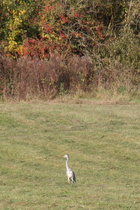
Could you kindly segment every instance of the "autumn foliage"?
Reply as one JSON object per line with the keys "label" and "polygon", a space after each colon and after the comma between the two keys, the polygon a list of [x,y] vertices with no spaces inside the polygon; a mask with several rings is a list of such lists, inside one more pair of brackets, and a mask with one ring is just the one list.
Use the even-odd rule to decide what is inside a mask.
{"label": "autumn foliage", "polygon": [[140,55],[139,51],[140,39],[140,5],[139,0],[120,0],[116,1],[112,0],[107,1],[103,0],[64,0],[59,1],[55,0],[26,0],[3,0],[0,9],[0,54],[0,95],[4,96],[20,97],[25,99],[30,95],[38,95],[42,97],[50,95],[56,95],[62,92],[73,92],[78,90],[96,92],[99,86],[108,89],[117,88],[117,90],[125,90],[129,91],[133,86],[135,90],[138,89],[140,68]]}

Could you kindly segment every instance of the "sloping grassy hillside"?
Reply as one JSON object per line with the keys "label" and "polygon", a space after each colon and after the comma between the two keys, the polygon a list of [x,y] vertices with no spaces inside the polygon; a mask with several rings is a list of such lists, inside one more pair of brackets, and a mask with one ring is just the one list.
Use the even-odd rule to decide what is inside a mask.
{"label": "sloping grassy hillside", "polygon": [[[0,106],[0,198],[0,209],[5,210],[34,210],[57,209],[103,209],[107,210],[114,209],[131,209],[135,210],[140,208],[140,185],[139,178],[140,170],[139,166],[140,152],[140,104],[120,105],[96,105],[91,103],[60,103],[56,102],[44,103],[1,103]],[[69,163],[71,168],[75,171],[77,178],[77,184],[68,184],[65,172],[65,160],[63,156],[67,152],[71,158]]]}

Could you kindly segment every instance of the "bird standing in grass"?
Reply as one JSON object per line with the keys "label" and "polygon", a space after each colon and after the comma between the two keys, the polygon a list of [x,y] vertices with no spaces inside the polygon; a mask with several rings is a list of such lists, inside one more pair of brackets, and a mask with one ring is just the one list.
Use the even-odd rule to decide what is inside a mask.
{"label": "bird standing in grass", "polygon": [[68,178],[68,183],[72,182],[75,183],[76,181],[76,177],[74,171],[73,171],[68,167],[69,155],[67,154],[63,156],[66,158],[66,174]]}

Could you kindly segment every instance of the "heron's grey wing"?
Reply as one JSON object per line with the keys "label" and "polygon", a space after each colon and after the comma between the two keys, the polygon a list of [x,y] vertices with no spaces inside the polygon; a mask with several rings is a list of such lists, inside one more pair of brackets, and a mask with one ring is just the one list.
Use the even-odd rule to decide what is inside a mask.
{"label": "heron's grey wing", "polygon": [[74,172],[73,173],[73,181],[76,182],[76,176]]}

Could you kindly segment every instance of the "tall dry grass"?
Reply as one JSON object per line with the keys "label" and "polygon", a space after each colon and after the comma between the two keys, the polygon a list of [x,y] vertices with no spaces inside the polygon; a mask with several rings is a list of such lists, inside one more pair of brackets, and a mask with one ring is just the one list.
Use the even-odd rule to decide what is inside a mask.
{"label": "tall dry grass", "polygon": [[98,66],[93,62],[89,56],[72,56],[66,59],[65,59],[60,55],[55,53],[50,56],[52,57],[48,60],[41,60],[36,57],[33,58],[29,57],[20,57],[15,61],[5,56],[0,56],[0,94],[3,99],[11,97],[15,99],[22,100],[28,100],[34,98],[48,99],[53,98],[60,94],[74,94],[80,91],[84,93],[91,93],[92,96],[96,94],[99,90],[103,89],[104,91],[108,90],[113,94],[125,92],[133,94],[137,91],[138,87],[133,69],[124,67],[120,62],[113,62],[105,64]]}

